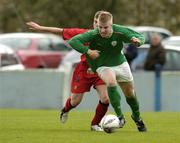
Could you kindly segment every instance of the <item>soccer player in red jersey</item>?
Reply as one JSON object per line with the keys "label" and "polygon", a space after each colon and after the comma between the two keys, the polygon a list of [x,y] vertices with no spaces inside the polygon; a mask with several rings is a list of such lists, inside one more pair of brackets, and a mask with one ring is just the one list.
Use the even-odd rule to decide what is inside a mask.
{"label": "soccer player in red jersey", "polygon": [[[83,56],[82,54],[80,63],[76,66],[74,71],[73,74],[71,82],[71,94],[68,99],[67,99],[64,107],[61,112],[60,117],[60,121],[64,124],[67,120],[69,111],[77,106],[81,101],[83,97],[84,93],[90,91],[91,86],[92,86],[97,90],[99,97],[99,102],[96,108],[95,114],[91,123],[91,130],[94,131],[103,131],[99,124],[102,118],[106,113],[109,105],[109,100],[108,96],[107,89],[104,82],[99,78],[97,74],[91,71],[84,55]],[[57,34],[63,37],[64,40],[68,40],[74,36],[85,32],[89,30],[88,29],[70,28],[62,28],[50,27],[42,26],[34,22],[27,22],[27,26],[28,25],[30,29],[38,31],[49,32]],[[97,11],[94,17],[93,27],[96,28],[97,26],[97,22],[99,14],[103,11]]]}

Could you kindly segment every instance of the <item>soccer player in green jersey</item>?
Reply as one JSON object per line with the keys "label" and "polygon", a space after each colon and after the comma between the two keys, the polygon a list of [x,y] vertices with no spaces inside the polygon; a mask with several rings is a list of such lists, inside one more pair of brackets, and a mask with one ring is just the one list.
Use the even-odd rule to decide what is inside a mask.
{"label": "soccer player in green jersey", "polygon": [[[75,49],[81,53],[86,54],[87,59],[90,66],[93,72],[97,72],[101,79],[106,83],[108,90],[108,94],[112,105],[120,121],[120,128],[125,124],[125,119],[121,109],[120,103],[121,97],[117,87],[119,85],[121,88],[132,111],[132,118],[136,124],[139,131],[142,132],[147,130],[145,124],[140,116],[139,105],[136,94],[135,93],[132,73],[125,57],[122,51],[123,47],[123,43],[132,43],[138,45],[142,45],[144,42],[144,36],[126,27],[118,25],[113,24],[113,18],[110,12],[104,12],[100,14],[98,21],[98,28],[76,36],[71,39],[68,43]],[[84,46],[83,43],[89,43],[89,46]]]}

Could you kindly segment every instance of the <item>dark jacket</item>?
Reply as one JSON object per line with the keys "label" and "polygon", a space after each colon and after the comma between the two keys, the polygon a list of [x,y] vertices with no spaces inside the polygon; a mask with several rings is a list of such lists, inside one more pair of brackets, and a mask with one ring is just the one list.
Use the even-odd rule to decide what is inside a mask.
{"label": "dark jacket", "polygon": [[166,52],[164,48],[161,44],[160,44],[156,46],[152,46],[152,44],[148,52],[144,66],[144,69],[147,70],[155,70],[155,65],[160,64],[163,68],[164,63],[165,65],[166,57]]}
{"label": "dark jacket", "polygon": [[138,50],[137,46],[133,44],[129,44],[126,49],[124,54],[130,66],[131,64],[131,62],[136,58],[138,54]]}

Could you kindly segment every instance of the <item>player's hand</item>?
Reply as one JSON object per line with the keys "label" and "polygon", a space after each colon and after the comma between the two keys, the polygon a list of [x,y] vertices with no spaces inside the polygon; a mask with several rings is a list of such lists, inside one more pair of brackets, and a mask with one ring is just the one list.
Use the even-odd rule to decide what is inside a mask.
{"label": "player's hand", "polygon": [[28,22],[26,23],[29,28],[29,29],[34,30],[41,30],[41,26],[40,25],[36,23],[31,21],[32,22]]}
{"label": "player's hand", "polygon": [[99,53],[101,52],[97,50],[93,50],[89,49],[88,50],[87,54],[91,57],[89,58],[95,59],[99,57],[101,55]]}
{"label": "player's hand", "polygon": [[141,43],[140,39],[139,39],[135,37],[134,36],[131,40],[131,44],[132,43],[138,46],[139,44],[140,46],[140,41]]}

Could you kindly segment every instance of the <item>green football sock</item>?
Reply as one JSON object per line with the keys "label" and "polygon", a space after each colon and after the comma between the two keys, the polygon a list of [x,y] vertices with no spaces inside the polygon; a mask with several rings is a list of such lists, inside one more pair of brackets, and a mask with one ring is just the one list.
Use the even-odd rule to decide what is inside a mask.
{"label": "green football sock", "polygon": [[132,111],[132,115],[135,120],[139,120],[140,118],[139,104],[139,103],[136,96],[131,96],[133,97],[126,97],[126,100],[130,107]]}
{"label": "green football sock", "polygon": [[120,93],[118,91],[117,86],[111,86],[113,87],[108,87],[108,93],[110,100],[110,102],[112,106],[114,109],[114,110],[118,117],[123,117],[123,114],[121,110],[120,99],[121,101]]}

